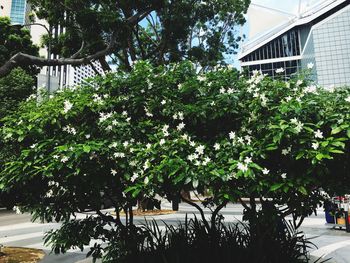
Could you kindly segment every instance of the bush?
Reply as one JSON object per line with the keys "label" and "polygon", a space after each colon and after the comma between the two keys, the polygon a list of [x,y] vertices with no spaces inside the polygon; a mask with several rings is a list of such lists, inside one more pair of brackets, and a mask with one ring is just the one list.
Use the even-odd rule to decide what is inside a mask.
{"label": "bush", "polygon": [[251,230],[248,225],[240,224],[225,225],[223,221],[219,220],[212,228],[207,229],[205,224],[196,218],[190,219],[186,218],[185,222],[177,226],[165,225],[165,228],[160,227],[156,221],[148,222],[142,227],[138,228],[127,236],[121,236],[111,248],[107,252],[104,258],[104,262],[134,263],[211,263],[215,262],[226,263],[278,263],[282,262],[286,263],[309,262],[309,255],[307,249],[311,247],[312,243],[301,233],[296,231],[293,226],[285,221],[282,222],[286,225],[281,235],[273,236],[272,233],[266,233],[258,239],[253,238]]}
{"label": "bush", "polygon": [[[9,193],[21,210],[31,212],[33,217],[48,221],[64,221],[62,230],[47,236],[56,252],[64,252],[73,247],[81,248],[93,240],[100,239],[106,241],[106,246],[95,245],[93,255],[97,257],[102,255],[101,251],[113,249],[118,237],[133,224],[132,206],[139,198],[160,196],[172,200],[182,199],[190,203],[181,193],[195,189],[201,193],[208,191],[212,194],[209,204],[219,208],[227,203],[240,201],[245,208],[244,218],[258,241],[268,226],[275,226],[278,219],[291,215],[302,222],[303,218],[311,214],[322,200],[319,189],[321,187],[329,192],[349,189],[348,172],[350,168],[350,89],[325,89],[314,86],[301,76],[286,82],[282,80],[273,80],[257,72],[248,79],[235,70],[222,68],[199,75],[189,62],[161,67],[154,67],[146,62],[138,62],[130,73],[118,72],[91,80],[89,84],[64,90],[52,96],[31,99],[22,105],[13,115],[6,117],[1,134],[6,143],[16,149],[15,158],[8,162],[0,174],[0,189]],[[111,216],[101,210],[106,199],[113,204],[117,217]],[[87,210],[95,213],[83,219],[73,219],[77,212],[83,212]],[[254,203],[257,198],[271,202],[261,208]],[[120,211],[125,210],[128,217],[125,223],[120,220]],[[241,197],[250,197],[249,205],[242,202]],[[278,236],[280,229],[272,229],[272,237]]]}

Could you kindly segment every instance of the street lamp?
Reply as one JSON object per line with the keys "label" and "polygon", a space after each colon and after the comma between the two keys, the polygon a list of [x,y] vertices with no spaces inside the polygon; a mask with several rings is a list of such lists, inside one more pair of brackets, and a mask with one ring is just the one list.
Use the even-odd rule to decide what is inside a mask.
{"label": "street lamp", "polygon": [[[22,26],[20,27],[27,26],[40,26],[44,28],[47,31],[49,38],[48,48],[47,57],[49,60],[51,57],[51,45],[52,41],[51,30],[51,26],[49,26],[49,29],[46,25],[39,23],[32,23],[28,24],[12,24],[12,26]],[[51,84],[50,67],[51,66],[47,66],[47,90],[50,94]]]}

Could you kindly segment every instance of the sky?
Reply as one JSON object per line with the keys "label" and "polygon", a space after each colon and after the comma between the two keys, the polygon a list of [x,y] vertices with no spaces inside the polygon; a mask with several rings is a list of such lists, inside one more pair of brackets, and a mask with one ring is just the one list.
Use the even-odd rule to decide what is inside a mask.
{"label": "sky", "polygon": [[[298,10],[299,0],[252,0],[252,3],[266,6],[278,9],[285,11],[294,13],[296,14]],[[318,2],[323,1],[321,0],[302,0],[302,6],[304,6],[308,4],[308,3],[312,5]]]}

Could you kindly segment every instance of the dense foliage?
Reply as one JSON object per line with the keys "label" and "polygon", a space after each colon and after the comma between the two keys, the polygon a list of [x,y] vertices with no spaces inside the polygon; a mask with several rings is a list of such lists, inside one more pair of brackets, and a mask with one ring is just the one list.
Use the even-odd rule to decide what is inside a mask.
{"label": "dense foliage", "polygon": [[[135,1],[83,0],[30,0],[32,7],[40,18],[47,20],[52,27],[59,25],[65,28],[65,32],[52,38],[53,52],[64,57],[70,57],[81,49],[80,57],[94,53],[105,48],[113,34],[116,40],[111,51],[112,59],[124,69],[131,69],[131,61],[150,59],[154,64],[162,64],[189,59],[197,62],[204,66],[212,66],[224,61],[224,55],[233,53],[237,48],[240,38],[236,26],[244,23],[243,15],[247,10],[251,0],[230,0],[208,1],[196,0],[192,1],[184,0],[171,1],[167,0],[141,0]],[[100,61],[105,69],[108,69],[108,65],[103,57]]]}
{"label": "dense foliage", "polygon": [[[36,56],[39,54],[39,48],[32,43],[30,32],[28,29],[19,25],[11,25],[10,19],[7,17],[0,17],[0,66],[2,65],[18,52],[21,52]],[[26,72],[33,76],[38,73],[36,66],[26,66],[22,68],[25,68]]]}
{"label": "dense foliage", "polygon": [[[0,78],[0,119],[4,118],[4,117],[17,109],[20,103],[27,99],[30,95],[34,93],[34,81],[33,77],[26,73],[23,69],[18,68],[13,70],[9,75],[3,78]],[[0,165],[1,169],[6,161],[14,155],[16,155],[14,145],[8,144],[3,142],[3,140],[0,140]],[[0,204],[4,204],[4,199],[7,199],[7,206],[11,208],[11,196],[3,194],[0,190]],[[0,127],[4,124],[0,121]]]}
{"label": "dense foliage", "polygon": [[[131,73],[117,72],[91,81],[89,85],[67,89],[45,99],[34,98],[23,104],[17,113],[5,119],[2,135],[7,142],[20,150],[14,161],[8,162],[0,177],[0,189],[11,193],[21,210],[31,212],[35,218],[66,221],[62,228],[49,236],[56,252],[89,244],[90,240],[99,239],[111,244],[133,223],[131,208],[137,199],[144,196],[152,197],[157,194],[170,200],[178,198],[183,190],[209,191],[211,196],[205,204],[217,206],[210,223],[205,224],[207,229],[215,225],[217,212],[228,202],[241,201],[245,208],[244,219],[249,221],[251,232],[258,241],[265,232],[278,235],[277,220],[288,215],[293,215],[297,227],[297,221],[312,213],[322,199],[320,191],[321,187],[329,192],[349,190],[348,182],[350,135],[350,92],[349,88],[325,89],[314,86],[303,78],[288,81],[272,80],[257,72],[249,80],[233,69],[219,68],[205,74],[197,74],[190,62],[163,67],[153,67],[147,62],[138,62]],[[116,218],[102,212],[101,208],[107,200],[115,206]],[[87,210],[95,211],[96,216],[91,215],[84,219],[71,219],[75,214]],[[123,209],[130,213],[126,223],[121,222],[119,212]],[[102,249],[100,245],[95,244],[93,256],[99,256]],[[241,197],[250,197],[250,204],[243,203]],[[256,206],[255,198],[260,198],[262,206]],[[106,231],[106,225],[117,226]],[[78,230],[79,235],[71,235]],[[106,250],[114,248],[107,245]]]}

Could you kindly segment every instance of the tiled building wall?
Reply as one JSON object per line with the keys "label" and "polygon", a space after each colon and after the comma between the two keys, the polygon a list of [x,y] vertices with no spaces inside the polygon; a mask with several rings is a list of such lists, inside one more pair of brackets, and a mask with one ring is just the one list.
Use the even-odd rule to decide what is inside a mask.
{"label": "tiled building wall", "polygon": [[347,7],[346,9],[327,20],[322,22],[313,29],[313,40],[318,84],[325,86],[333,85],[338,86],[350,85],[350,7]]}

